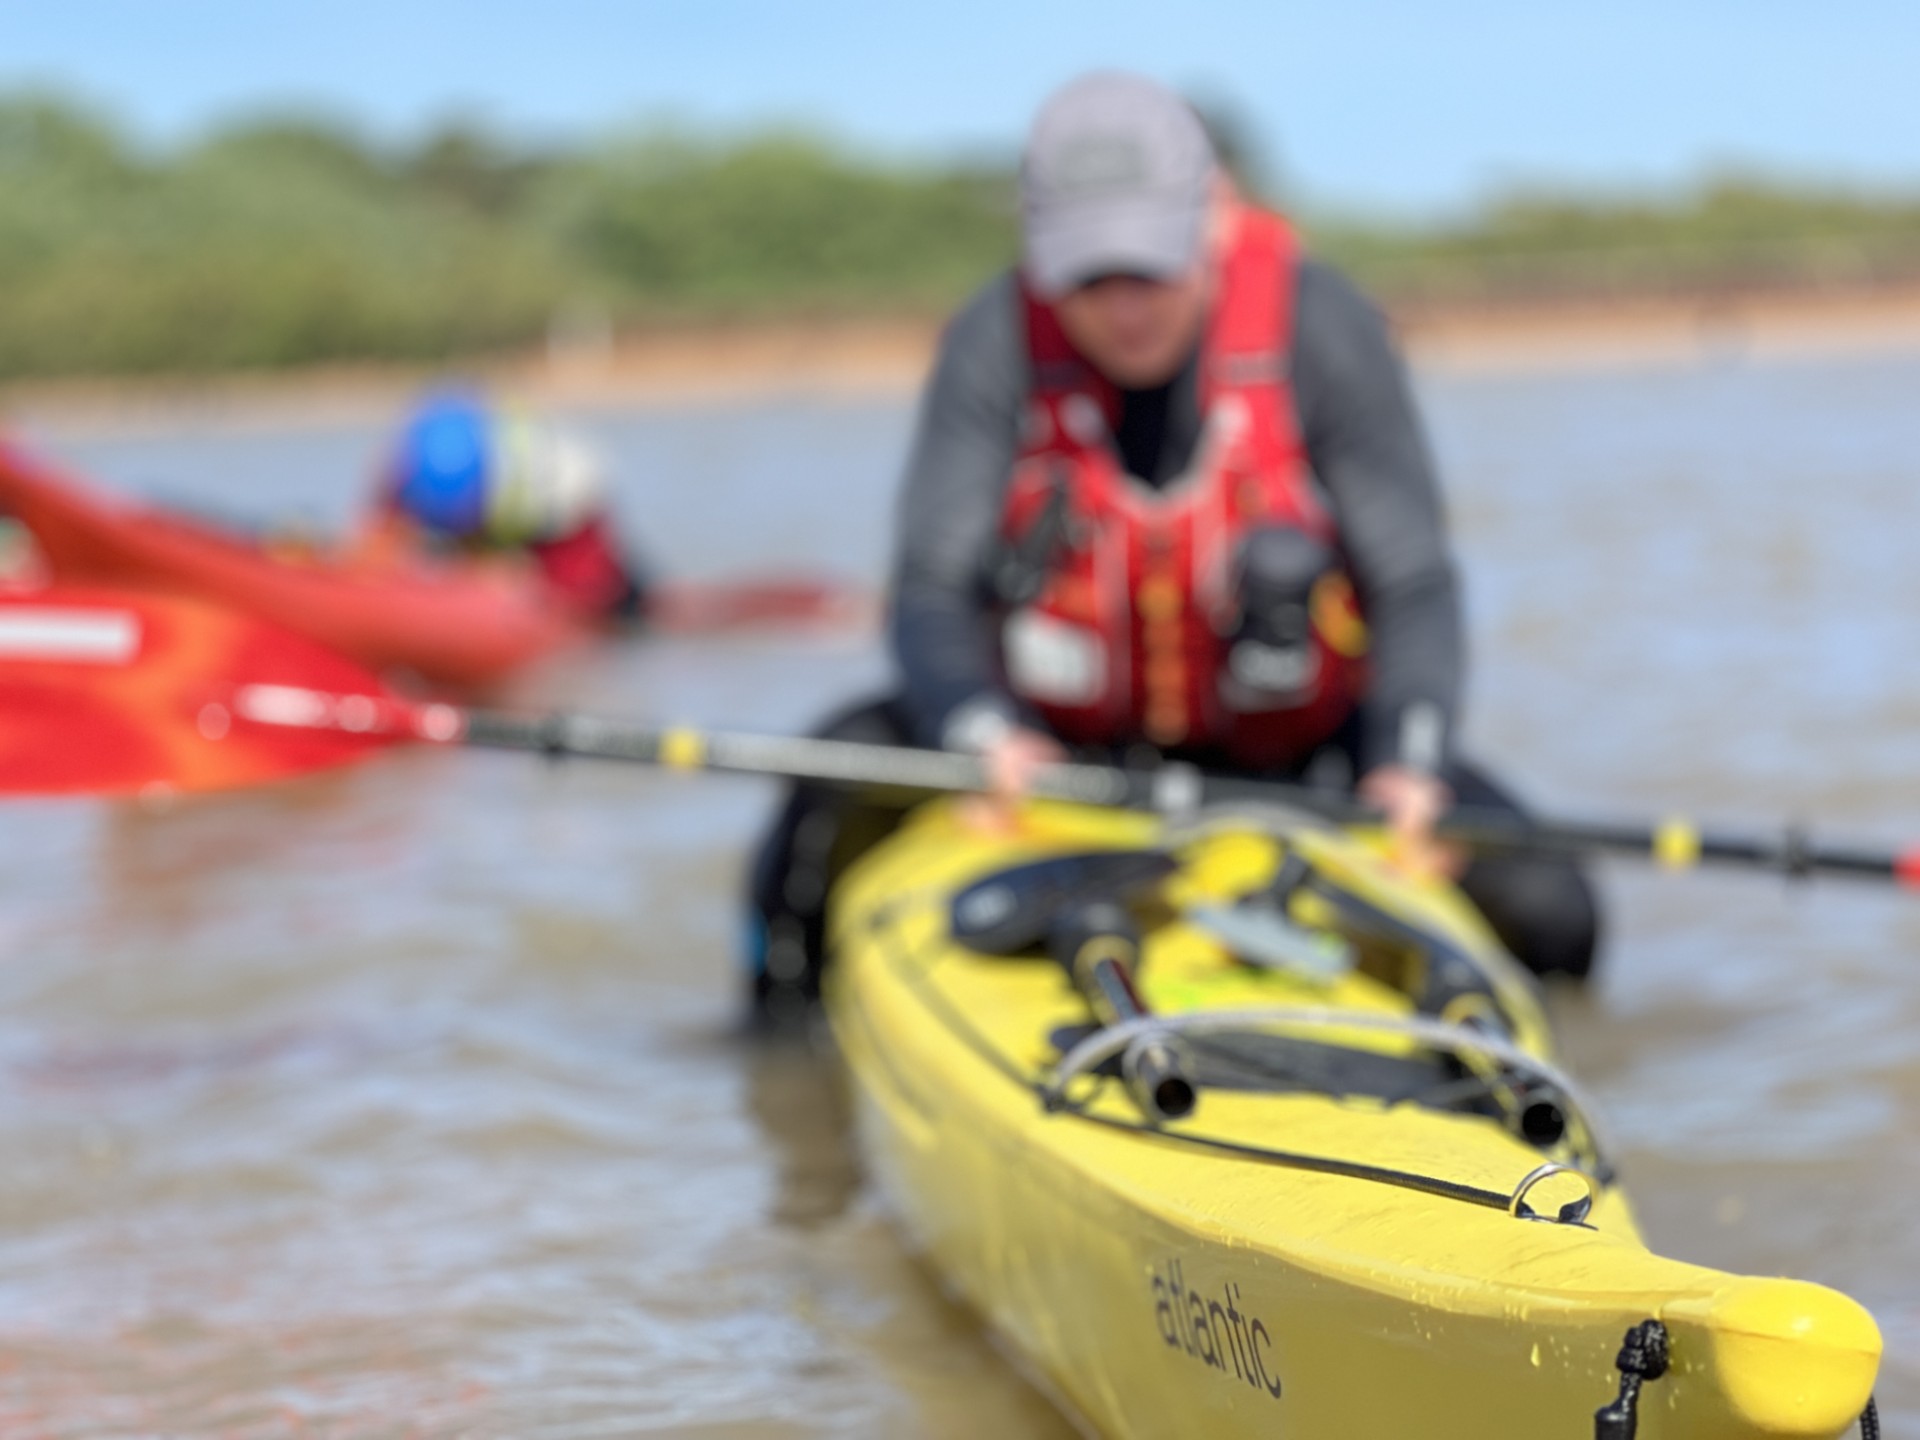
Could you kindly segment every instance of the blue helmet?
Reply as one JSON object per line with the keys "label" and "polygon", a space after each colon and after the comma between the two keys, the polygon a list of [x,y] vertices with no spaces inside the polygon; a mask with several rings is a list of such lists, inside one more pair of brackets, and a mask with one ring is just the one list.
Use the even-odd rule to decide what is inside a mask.
{"label": "blue helmet", "polygon": [[469,536],[479,533],[486,524],[493,421],[486,407],[475,397],[462,394],[441,394],[424,401],[404,430],[394,457],[395,498],[402,511],[423,526],[452,535]]}

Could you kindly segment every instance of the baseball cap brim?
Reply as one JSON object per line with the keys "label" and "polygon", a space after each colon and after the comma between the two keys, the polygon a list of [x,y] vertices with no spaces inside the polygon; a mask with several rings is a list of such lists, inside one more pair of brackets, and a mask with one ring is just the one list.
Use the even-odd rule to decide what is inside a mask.
{"label": "baseball cap brim", "polygon": [[1069,205],[1054,204],[1029,214],[1026,230],[1025,269],[1030,282],[1043,296],[1058,297],[1102,275],[1124,273],[1164,280],[1174,279],[1191,268],[1199,252],[1205,216],[1204,196],[1161,192],[1094,197]]}

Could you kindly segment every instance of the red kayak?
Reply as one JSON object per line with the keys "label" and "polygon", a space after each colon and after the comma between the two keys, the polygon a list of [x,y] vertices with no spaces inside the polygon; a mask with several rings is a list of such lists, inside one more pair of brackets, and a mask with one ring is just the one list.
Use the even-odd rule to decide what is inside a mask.
{"label": "red kayak", "polygon": [[586,624],[555,605],[535,577],[491,565],[420,560],[377,566],[325,557],[290,559],[271,555],[255,543],[187,517],[101,494],[0,443],[0,511],[15,516],[31,530],[56,579],[63,584],[129,587],[200,598],[245,612],[325,645],[381,672],[410,672],[436,684],[472,689],[486,685],[588,633]]}
{"label": "red kayak", "polygon": [[[412,674],[437,685],[474,691],[593,632],[596,620],[566,606],[531,569],[494,561],[417,558],[381,563],[320,554],[272,554],[257,541],[200,520],[95,491],[0,442],[0,513],[14,515],[31,530],[55,578],[63,583],[137,588],[196,597],[238,609],[316,641],[386,674]],[[769,624],[846,626],[870,619],[869,598],[831,582],[801,578],[745,582],[667,582],[648,592],[646,625],[668,633],[704,633]]]}
{"label": "red kayak", "polygon": [[318,685],[323,674],[338,693],[365,694],[377,684],[372,673],[301,636],[250,617],[180,597],[57,586],[33,591],[0,591],[0,794],[151,794],[241,787],[337,765],[374,753],[368,740],[337,730],[266,734],[233,722],[228,704],[241,685]]}

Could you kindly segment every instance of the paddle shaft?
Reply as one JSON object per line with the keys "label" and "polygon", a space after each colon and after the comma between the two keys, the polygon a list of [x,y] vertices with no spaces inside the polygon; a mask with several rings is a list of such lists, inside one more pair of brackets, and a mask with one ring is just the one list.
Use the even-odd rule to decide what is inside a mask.
{"label": "paddle shaft", "polygon": [[[236,693],[235,714],[259,724],[330,729],[547,754],[658,765],[664,768],[762,776],[912,796],[981,792],[991,789],[986,763],[973,755],[847,741],[657,727],[570,713],[530,715],[255,685]],[[1805,876],[1824,873],[1887,880],[1920,889],[1920,847],[1897,851],[1817,844],[1798,826],[1773,836],[1707,831],[1679,818],[1652,825],[1580,820],[1522,820],[1500,812],[1458,806],[1437,825],[1439,835],[1478,851],[1608,852],[1649,858],[1674,869],[1710,862]],[[1379,824],[1381,812],[1345,794],[1287,782],[1214,775],[1178,763],[1147,771],[1085,762],[1044,766],[1034,777],[1028,793],[1041,798],[1180,815],[1207,805],[1242,803],[1286,806],[1344,824]]]}

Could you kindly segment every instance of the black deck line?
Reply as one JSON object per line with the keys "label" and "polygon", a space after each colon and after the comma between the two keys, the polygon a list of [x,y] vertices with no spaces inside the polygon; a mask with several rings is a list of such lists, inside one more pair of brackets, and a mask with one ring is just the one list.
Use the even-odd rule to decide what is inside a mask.
{"label": "black deck line", "polygon": [[[1503,1211],[1510,1207],[1511,1194],[1382,1166],[1249,1145],[1091,1113],[1078,1106],[1057,1108],[1055,1114],[1169,1143],[1185,1145],[1284,1168],[1384,1184]],[[1044,1105],[1048,1087],[1029,1075],[987,1039],[970,1021],[924,980],[925,963],[916,969],[912,962],[919,956],[905,949],[886,924],[885,912],[875,916],[869,928],[887,944],[894,963],[920,996],[978,1056]]]}

